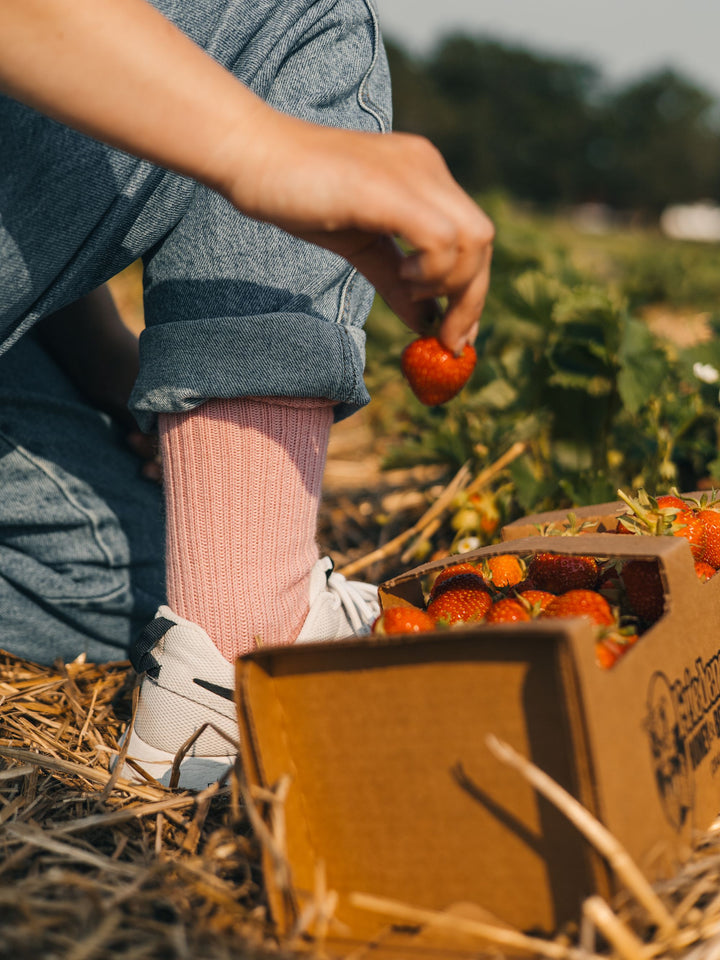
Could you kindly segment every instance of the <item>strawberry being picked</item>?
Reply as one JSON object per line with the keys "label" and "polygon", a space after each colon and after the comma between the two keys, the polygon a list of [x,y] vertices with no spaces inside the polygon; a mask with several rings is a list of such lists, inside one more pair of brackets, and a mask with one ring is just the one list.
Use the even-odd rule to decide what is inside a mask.
{"label": "strawberry being picked", "polygon": [[460,356],[456,356],[449,350],[434,336],[419,337],[404,349],[401,358],[401,368],[412,390],[420,401],[429,406],[441,405],[456,396],[471,376],[477,361],[477,355],[474,347],[466,343]]}

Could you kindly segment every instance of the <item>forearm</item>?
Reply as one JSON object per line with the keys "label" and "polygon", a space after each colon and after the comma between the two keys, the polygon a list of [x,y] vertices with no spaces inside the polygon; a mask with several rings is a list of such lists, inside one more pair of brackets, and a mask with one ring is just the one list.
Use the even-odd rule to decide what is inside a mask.
{"label": "forearm", "polygon": [[[487,218],[451,177],[441,157],[425,139],[403,135],[360,132],[310,124],[272,109],[143,0],[5,0],[0,3],[0,89],[84,133],[197,180],[225,195],[242,213],[270,223],[340,254],[363,272],[411,328],[419,330],[434,312],[433,297],[447,296],[448,306],[438,334],[448,348],[458,350],[475,335],[488,284],[493,230]],[[416,253],[406,258],[392,242],[393,237],[402,237]]]}
{"label": "forearm", "polygon": [[274,112],[144,0],[8,0],[0,5],[0,89],[60,121],[112,145],[222,190],[227,139],[251,130]]}

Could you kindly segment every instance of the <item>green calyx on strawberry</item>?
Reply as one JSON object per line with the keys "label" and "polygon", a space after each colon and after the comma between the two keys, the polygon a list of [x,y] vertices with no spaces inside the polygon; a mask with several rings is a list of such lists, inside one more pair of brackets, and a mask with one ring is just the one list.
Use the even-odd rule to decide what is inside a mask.
{"label": "green calyx on strawberry", "polygon": [[456,356],[449,350],[434,336],[426,336],[417,339],[409,344],[404,350],[401,357],[401,369],[411,388],[419,400],[426,405],[433,406],[443,404],[457,395],[471,376],[477,361],[477,355],[474,347],[466,343],[460,356]]}
{"label": "green calyx on strawberry", "polygon": [[572,511],[567,514],[565,521],[554,521],[544,524],[536,524],[535,526],[539,535],[546,536],[576,536],[582,533],[589,532],[596,532],[598,524],[596,520],[590,519],[582,519]]}
{"label": "green calyx on strawberry", "polygon": [[652,498],[643,490],[639,490],[637,498],[631,498],[620,489],[617,494],[630,509],[632,513],[621,516],[618,520],[617,532],[656,536],[678,536],[687,540],[696,559],[703,558],[706,535],[705,529],[697,514],[685,502],[682,509],[674,505],[675,497]]}

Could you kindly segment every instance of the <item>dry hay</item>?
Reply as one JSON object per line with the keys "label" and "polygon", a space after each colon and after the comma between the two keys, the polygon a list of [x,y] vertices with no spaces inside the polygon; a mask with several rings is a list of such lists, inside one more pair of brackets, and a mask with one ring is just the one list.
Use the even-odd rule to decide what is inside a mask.
{"label": "dry hay", "polygon": [[265,922],[258,851],[244,813],[235,776],[197,795],[167,789],[159,785],[119,783],[108,767],[131,711],[133,681],[127,663],[100,665],[77,663],[48,669],[0,653],[0,957],[135,960],[147,958],[208,960],[278,954]]}
{"label": "dry hay", "polygon": [[[61,960],[222,960],[241,957],[289,957],[300,952],[277,942],[265,913],[259,849],[247,813],[239,770],[199,795],[166,788],[154,783],[129,784],[110,772],[110,761],[132,710],[134,680],[126,662],[100,666],[78,662],[46,668],[0,653],[0,958]],[[625,891],[611,907],[597,896],[587,900],[577,927],[548,942],[453,916],[417,910],[411,905],[364,898],[364,908],[396,916],[401,923],[453,926],[477,938],[479,957],[534,953],[555,960],[592,960],[599,955],[641,960],[659,957],[710,960],[720,957],[720,832],[703,836],[685,866],[670,880],[651,888],[610,835],[546,776],[497,741],[492,748],[565,812],[608,859]]]}

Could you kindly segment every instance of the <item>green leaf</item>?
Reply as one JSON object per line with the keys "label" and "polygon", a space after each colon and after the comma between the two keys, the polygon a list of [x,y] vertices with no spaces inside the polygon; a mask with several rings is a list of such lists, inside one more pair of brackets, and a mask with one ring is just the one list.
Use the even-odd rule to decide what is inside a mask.
{"label": "green leaf", "polygon": [[620,364],[620,372],[618,376],[618,387],[623,404],[631,413],[636,413],[661,391],[670,371],[666,355],[653,335],[641,321],[632,318],[627,322],[619,356]]}
{"label": "green leaf", "polygon": [[542,497],[543,485],[543,478],[536,473],[529,456],[522,456],[512,463],[510,467],[510,472],[514,485],[516,498],[522,511],[528,513],[533,513]]}
{"label": "green leaf", "polygon": [[476,398],[482,403],[493,409],[500,410],[508,408],[517,399],[517,392],[506,380],[498,378],[487,385],[477,392]]}
{"label": "green leaf", "polygon": [[546,323],[550,322],[554,305],[563,290],[562,284],[555,278],[537,271],[530,270],[520,275],[514,282],[517,304],[521,315]]}
{"label": "green leaf", "polygon": [[599,376],[589,376],[585,374],[564,370],[558,370],[549,377],[547,381],[548,385],[563,388],[583,391],[594,397],[606,396],[612,393],[614,388],[614,382],[610,378]]}

